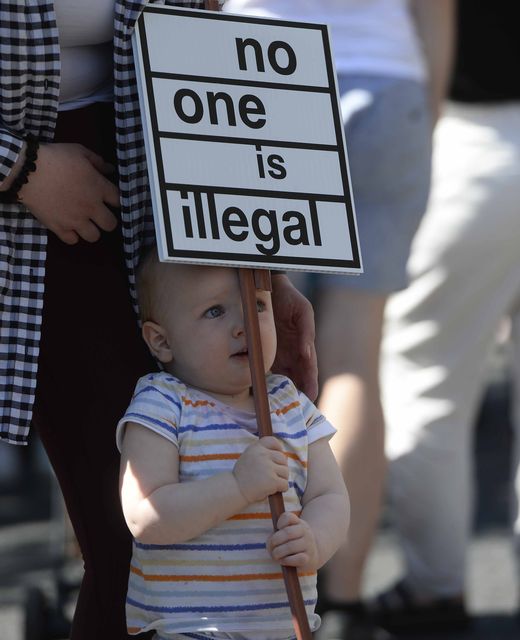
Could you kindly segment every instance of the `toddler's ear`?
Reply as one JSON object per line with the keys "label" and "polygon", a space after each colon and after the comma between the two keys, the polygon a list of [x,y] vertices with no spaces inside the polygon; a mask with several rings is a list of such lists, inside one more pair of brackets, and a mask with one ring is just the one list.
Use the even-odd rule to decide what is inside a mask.
{"label": "toddler's ear", "polygon": [[160,325],[152,321],[146,321],[142,327],[142,335],[151,352],[160,362],[167,363],[173,361],[173,354],[168,341],[165,329]]}

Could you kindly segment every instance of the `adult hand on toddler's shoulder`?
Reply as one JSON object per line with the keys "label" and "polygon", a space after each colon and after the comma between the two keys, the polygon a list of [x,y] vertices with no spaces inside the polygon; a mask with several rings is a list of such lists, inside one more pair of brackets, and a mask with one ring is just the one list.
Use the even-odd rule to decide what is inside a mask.
{"label": "adult hand on toddler's shoulder", "polygon": [[272,281],[273,285],[272,297],[278,344],[277,352],[273,368],[273,372],[288,376],[312,401],[316,399],[318,392],[318,372],[316,352],[314,343],[315,335],[314,312],[311,304],[294,286],[286,275],[273,273]]}
{"label": "adult hand on toddler's shoulder", "polygon": [[287,459],[280,441],[272,435],[260,439],[248,446],[237,461],[232,472],[242,495],[249,504],[260,501],[277,492],[283,492],[287,490],[289,473]]}
{"label": "adult hand on toddler's shoulder", "polygon": [[277,521],[277,530],[268,539],[266,544],[268,552],[275,561],[282,565],[295,567],[304,571],[315,571],[319,568],[318,551],[314,534],[309,524],[292,512],[284,512]]}
{"label": "adult hand on toddler's shoulder", "polygon": [[81,238],[89,242],[96,242],[100,236],[100,230],[111,231],[117,227],[117,219],[107,206],[119,207],[119,192],[116,186],[105,176],[113,172],[113,167],[96,154],[80,144],[42,144],[39,148],[35,171],[29,175],[29,180],[19,192],[19,199],[46,228],[53,232],[66,244],[75,244]]}

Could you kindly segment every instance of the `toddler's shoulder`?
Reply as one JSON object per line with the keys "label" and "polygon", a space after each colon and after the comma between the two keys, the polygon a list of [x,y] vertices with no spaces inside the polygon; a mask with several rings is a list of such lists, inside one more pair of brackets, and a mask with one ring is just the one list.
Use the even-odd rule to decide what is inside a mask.
{"label": "toddler's shoulder", "polygon": [[148,387],[155,387],[168,389],[177,393],[184,393],[186,386],[183,382],[174,376],[164,371],[155,371],[157,372],[152,372],[141,377],[137,382],[136,389],[142,389]]}
{"label": "toddler's shoulder", "polygon": [[279,374],[267,374],[266,381],[267,392],[271,399],[277,399],[283,401],[290,399],[297,399],[299,394],[298,390],[290,378]]}
{"label": "toddler's shoulder", "polygon": [[173,443],[177,445],[178,433],[178,428],[182,411],[182,391],[185,385],[176,378],[164,372],[154,372],[141,377],[138,381],[131,401],[123,417],[118,423],[116,431],[116,441],[119,449],[121,450],[125,425],[129,422],[137,423],[151,430],[168,439]]}
{"label": "toddler's shoulder", "polygon": [[161,399],[166,403],[174,404],[180,408],[181,404],[181,399],[186,393],[186,385],[181,381],[170,374],[163,372],[154,372],[141,377],[138,381],[136,385],[132,400],[134,401],[138,399],[142,401],[149,399]]}

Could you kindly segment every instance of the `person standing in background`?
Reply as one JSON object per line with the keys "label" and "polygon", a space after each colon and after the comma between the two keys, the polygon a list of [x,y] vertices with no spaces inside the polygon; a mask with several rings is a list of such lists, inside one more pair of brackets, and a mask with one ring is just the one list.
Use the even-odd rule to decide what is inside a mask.
{"label": "person standing in background", "polygon": [[509,315],[514,346],[513,425],[517,435],[512,464],[514,483],[512,518],[516,551],[520,554],[520,421],[518,412],[520,315],[520,255],[517,244],[520,231],[520,83],[518,71],[520,6],[513,0],[497,4],[489,0],[459,0],[456,60],[449,98],[435,132],[432,192],[428,209],[413,243],[408,268],[411,280],[409,287],[392,298],[388,306],[383,352],[382,387],[388,428],[389,488],[392,514],[404,554],[404,578],[373,603],[382,622],[390,628],[445,629],[466,626],[465,587],[466,555],[472,523],[472,435],[485,378],[487,356],[492,348],[500,321]]}
{"label": "person standing in background", "polygon": [[350,492],[352,516],[349,538],[325,568],[320,595],[324,611],[322,628],[317,632],[320,639],[343,637],[355,640],[379,639],[387,635],[373,627],[361,602],[362,574],[379,517],[386,468],[384,454],[384,423],[379,394],[379,350],[385,304],[389,294],[407,286],[406,265],[410,244],[426,206],[430,178],[431,132],[445,91],[451,57],[453,0],[420,1],[384,0],[228,0],[225,11],[329,24],[337,74],[364,270],[360,277],[320,276],[314,280],[317,291],[317,345],[321,385],[320,409],[339,429],[331,444]]}

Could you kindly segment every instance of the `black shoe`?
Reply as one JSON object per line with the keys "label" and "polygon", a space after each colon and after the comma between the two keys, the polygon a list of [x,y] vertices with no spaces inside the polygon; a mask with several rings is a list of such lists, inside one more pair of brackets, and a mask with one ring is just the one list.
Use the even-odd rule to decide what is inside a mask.
{"label": "black shoe", "polygon": [[392,636],[384,630],[377,627],[371,619],[364,611],[353,614],[339,609],[332,609],[325,612],[322,617],[322,624],[314,635],[314,640],[391,640]]}
{"label": "black shoe", "polygon": [[461,631],[467,629],[470,623],[470,618],[468,614],[462,597],[449,597],[437,598],[427,602],[418,601],[404,581],[400,581],[388,590],[378,595],[371,603],[367,605],[371,615],[377,624],[391,632],[397,634],[424,632],[440,632]]}

